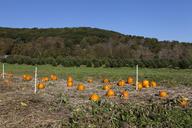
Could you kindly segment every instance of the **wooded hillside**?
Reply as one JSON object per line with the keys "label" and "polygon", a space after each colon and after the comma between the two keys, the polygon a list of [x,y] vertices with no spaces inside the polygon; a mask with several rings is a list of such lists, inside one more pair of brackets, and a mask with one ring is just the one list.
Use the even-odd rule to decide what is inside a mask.
{"label": "wooded hillside", "polygon": [[9,63],[42,64],[48,64],[57,65],[61,64],[65,66],[76,66],[83,65],[99,67],[100,66],[115,67],[128,66],[132,66],[137,63],[144,67],[151,67],[155,68],[160,67],[173,67],[188,68],[192,68],[192,44],[183,42],[173,41],[159,41],[154,38],[146,38],[139,36],[124,35],[120,33],[94,28],[82,27],[80,28],[58,28],[40,29],[36,28],[30,29],[0,28],[0,55],[10,55],[8,58],[1,60]]}

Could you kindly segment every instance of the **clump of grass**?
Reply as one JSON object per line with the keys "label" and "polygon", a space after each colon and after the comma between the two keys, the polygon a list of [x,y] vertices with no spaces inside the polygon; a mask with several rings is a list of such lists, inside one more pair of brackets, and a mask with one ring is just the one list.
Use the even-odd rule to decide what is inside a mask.
{"label": "clump of grass", "polygon": [[58,96],[57,101],[61,106],[63,104],[64,105],[68,103],[69,101],[68,95],[66,94],[60,93]]}
{"label": "clump of grass", "polygon": [[103,101],[105,102],[87,104],[83,106],[78,106],[72,114],[70,125],[74,127],[80,127],[78,126],[85,127],[92,126],[113,127],[188,127],[192,126],[192,110],[191,108],[185,109],[178,108],[173,106],[167,105],[165,103],[159,104],[138,105],[131,103],[124,103],[120,104],[107,101]]}
{"label": "clump of grass", "polygon": [[68,102],[69,104],[69,99],[68,95],[61,93],[57,95],[55,100],[51,103],[49,110],[52,111],[59,111],[60,110],[65,106],[69,105]]}

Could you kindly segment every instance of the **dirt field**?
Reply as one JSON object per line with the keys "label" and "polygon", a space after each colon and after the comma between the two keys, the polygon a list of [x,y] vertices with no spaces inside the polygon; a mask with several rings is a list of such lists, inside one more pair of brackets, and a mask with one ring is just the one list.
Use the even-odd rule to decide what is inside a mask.
{"label": "dirt field", "polygon": [[[86,90],[81,92],[76,90],[76,86],[70,88],[66,87],[66,80],[51,81],[47,82],[45,90],[39,90],[35,95],[33,91],[34,81],[26,82],[22,81],[22,79],[18,77],[14,77],[8,82],[5,80],[0,79],[0,124],[1,128],[24,128],[28,127],[32,128],[45,127],[67,127],[70,119],[72,115],[72,111],[82,105],[90,104],[89,98],[90,94],[94,92],[99,94],[102,98],[102,100],[107,100],[111,102],[117,102],[115,103],[126,102],[140,104],[147,104],[152,102],[155,103],[162,102],[165,100],[160,99],[158,95],[159,90],[168,90],[169,95],[169,99],[175,99],[179,96],[184,96],[189,98],[189,100],[192,100],[192,94],[191,87],[178,87],[166,88],[162,86],[159,86],[155,88],[145,89],[138,92],[134,90],[135,86],[127,85],[124,87],[117,87],[115,81],[113,85],[113,89],[117,91],[117,96],[111,98],[107,98],[103,95],[107,92],[101,89],[104,84],[99,81],[96,81],[90,84],[90,83],[85,82]],[[120,97],[120,91],[125,89],[129,90],[129,99],[125,100]],[[80,82],[75,81],[75,85]],[[61,121],[64,122],[61,126]]]}

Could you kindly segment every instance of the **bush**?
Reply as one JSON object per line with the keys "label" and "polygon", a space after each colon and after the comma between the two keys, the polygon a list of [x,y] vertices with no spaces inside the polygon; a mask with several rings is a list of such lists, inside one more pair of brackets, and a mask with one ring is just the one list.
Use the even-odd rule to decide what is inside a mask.
{"label": "bush", "polygon": [[102,65],[102,64],[99,60],[95,59],[91,62],[93,62],[94,67],[101,67]]}
{"label": "bush", "polygon": [[12,64],[16,63],[20,64],[24,64],[33,65],[37,64],[41,65],[46,64],[50,64],[54,66],[56,66],[60,64],[66,67],[78,66],[76,67],[78,67],[82,65],[86,65],[88,67],[92,67],[92,66],[96,67],[100,67],[104,65],[106,66],[104,67],[112,67],[110,68],[117,67],[135,67],[138,63],[139,67],[156,68],[181,68],[183,69],[188,68],[192,68],[192,60],[188,59],[177,60],[157,59],[149,59],[151,60],[139,59],[135,60],[131,59],[111,58],[97,59],[92,59],[92,60],[89,58],[84,59],[75,57],[65,57],[59,56],[56,58],[51,57],[43,58],[44,57],[38,58],[32,58],[28,56],[15,55],[13,56],[9,56],[6,58],[1,60],[1,62],[9,63]]}
{"label": "bush", "polygon": [[86,61],[86,66],[88,67],[92,67],[92,65],[91,61],[87,60],[89,61]]}
{"label": "bush", "polygon": [[191,64],[189,60],[185,59],[183,59],[179,61],[179,67],[183,69],[188,68],[189,68]]}

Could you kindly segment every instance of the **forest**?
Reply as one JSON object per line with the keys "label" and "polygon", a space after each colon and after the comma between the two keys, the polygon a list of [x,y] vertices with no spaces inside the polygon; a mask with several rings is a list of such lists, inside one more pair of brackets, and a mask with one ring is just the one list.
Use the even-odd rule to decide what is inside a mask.
{"label": "forest", "polygon": [[55,66],[62,65],[66,67],[76,66],[80,66],[84,65],[88,67],[132,67],[137,63],[140,67],[159,68],[192,68],[192,43],[188,42],[170,41],[160,41],[155,38],[148,38],[141,36],[130,35],[126,35],[116,32],[102,29],[86,27],[70,28],[10,28],[0,27],[0,54],[1,62],[4,62],[12,64],[16,63],[21,64],[35,65],[36,64],[42,65],[45,64],[50,64]]}

